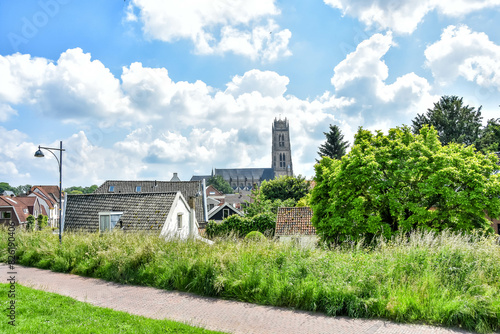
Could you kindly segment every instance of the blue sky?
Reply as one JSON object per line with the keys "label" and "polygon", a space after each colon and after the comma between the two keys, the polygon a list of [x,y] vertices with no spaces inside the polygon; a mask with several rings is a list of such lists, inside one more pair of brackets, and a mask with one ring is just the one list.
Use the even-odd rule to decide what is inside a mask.
{"label": "blue sky", "polygon": [[337,124],[351,143],[359,125],[375,131],[410,123],[418,113],[423,113],[444,95],[459,95],[471,106],[482,107],[483,120],[500,116],[500,0],[421,0],[391,1],[336,0],[284,1],[263,0],[247,1],[202,0],[166,1],[153,0],[99,1],[52,0],[22,1],[0,0],[0,180],[14,186],[28,184],[58,184],[58,168],[54,158],[35,159],[33,155],[38,145],[56,147],[64,141],[63,186],[100,184],[107,179],[146,179],[169,180],[176,171],[182,180],[189,180],[193,174],[208,174],[214,168],[271,167],[271,126],[275,117],[288,118],[290,122],[294,172],[312,178],[318,149],[330,124]]}

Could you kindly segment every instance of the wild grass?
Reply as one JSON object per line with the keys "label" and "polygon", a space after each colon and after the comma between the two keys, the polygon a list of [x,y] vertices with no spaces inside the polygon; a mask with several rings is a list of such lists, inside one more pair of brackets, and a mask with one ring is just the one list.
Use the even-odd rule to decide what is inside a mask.
{"label": "wild grass", "polygon": [[[422,322],[428,324],[455,327],[486,333],[500,329],[500,248],[493,237],[463,235],[446,232],[438,234],[427,232],[415,232],[408,236],[399,236],[389,240],[379,240],[368,247],[360,243],[346,243],[340,246],[305,249],[271,240],[259,241],[246,241],[230,237],[219,239],[211,246],[204,243],[179,241],[166,242],[154,236],[116,233],[104,234],[63,234],[63,244],[59,245],[57,235],[45,232],[27,233],[19,231],[16,235],[18,264],[100,278],[123,283],[143,285],[194,292],[199,294],[260,304],[290,307],[298,309],[323,312],[333,316],[339,315],[366,318],[377,317],[408,323]],[[6,261],[7,231],[0,232],[0,261]]]}
{"label": "wild grass", "polygon": [[[34,333],[38,334],[45,333],[108,333],[112,334],[119,333],[170,333],[174,334],[183,333],[194,333],[198,334],[221,333],[190,326],[180,323],[167,320],[157,320],[100,307],[97,307],[87,303],[77,301],[71,298],[26,287],[17,284],[16,289],[16,311],[15,326],[9,325],[10,318],[2,317],[0,324],[0,333]],[[1,293],[0,298],[0,304],[3,311],[11,305],[6,293]],[[9,291],[8,284],[0,284],[0,291],[4,292]]]}

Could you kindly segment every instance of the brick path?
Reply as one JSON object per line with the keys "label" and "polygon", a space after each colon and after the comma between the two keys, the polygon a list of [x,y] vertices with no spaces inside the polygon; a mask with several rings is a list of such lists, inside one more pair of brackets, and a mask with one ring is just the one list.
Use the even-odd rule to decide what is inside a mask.
{"label": "brick path", "polygon": [[[167,291],[153,288],[118,284],[96,279],[83,277],[16,265],[18,283],[37,289],[53,292],[95,305],[156,319],[168,319],[204,328],[231,333],[253,333],[260,334],[273,333],[299,334],[312,333],[316,334],[327,333],[379,334],[384,333],[427,334],[468,333],[462,330],[450,329],[419,325],[405,325],[382,320],[367,320],[342,317],[329,317],[324,315],[281,308],[262,306],[244,303],[197,296],[189,293]],[[6,280],[8,269],[6,265],[0,263],[0,276],[2,281]]]}

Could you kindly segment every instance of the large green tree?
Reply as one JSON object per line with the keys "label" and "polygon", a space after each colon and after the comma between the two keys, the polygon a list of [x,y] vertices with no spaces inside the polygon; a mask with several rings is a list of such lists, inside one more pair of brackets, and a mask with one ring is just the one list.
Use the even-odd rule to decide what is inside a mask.
{"label": "large green tree", "polygon": [[418,228],[424,228],[439,231],[447,228],[460,231],[470,231],[474,229],[492,229],[485,217],[486,211],[492,219],[500,216],[500,186],[499,175],[494,174],[499,159],[493,154],[484,155],[469,147],[453,143],[445,146],[440,143],[436,129],[424,125],[417,136],[412,134],[410,128],[406,127],[391,129],[386,136],[379,131],[375,134],[361,128],[356,135],[354,145],[348,155],[340,161],[327,158],[323,158],[316,166],[315,187],[312,191],[313,224],[324,240],[330,241],[365,238],[369,239],[378,235],[389,237],[397,231],[408,231]]}
{"label": "large green tree", "polygon": [[288,199],[292,199],[295,201],[297,201],[305,196],[309,191],[309,182],[306,181],[305,178],[300,175],[296,176],[283,176],[267,181],[263,181],[260,188],[260,193],[264,199],[273,200],[279,199],[283,201]]}
{"label": "large green tree", "polygon": [[298,201],[309,193],[309,182],[305,180],[305,178],[300,175],[298,176],[283,176],[267,181],[263,181],[260,187],[252,192],[252,199],[245,209],[246,215],[251,217],[261,214],[270,214],[275,217],[279,207],[294,207]]}
{"label": "large green tree", "polygon": [[482,123],[481,110],[481,106],[477,109],[468,105],[464,105],[463,99],[456,96],[442,96],[438,102],[434,103],[434,107],[430,109],[424,114],[419,114],[412,122],[413,133],[418,134],[421,128],[426,124],[432,126],[436,129],[442,144],[445,145],[452,142],[466,145],[467,146],[474,144],[480,136]]}
{"label": "large green tree", "polygon": [[476,141],[475,145],[477,149],[483,152],[500,152],[500,118],[495,119],[489,119],[486,126],[482,129],[480,138]]}
{"label": "large green tree", "polygon": [[224,180],[222,176],[218,175],[212,175],[207,181],[207,186],[211,185],[221,192],[225,194],[232,194],[233,190],[231,186],[228,182]]}
{"label": "large green tree", "polygon": [[330,130],[328,133],[324,132],[326,139],[325,143],[320,146],[318,152],[317,152],[320,157],[324,157],[325,156],[334,159],[341,159],[341,157],[345,155],[346,151],[350,144],[346,141],[343,141],[344,137],[340,129],[337,125],[330,125]]}

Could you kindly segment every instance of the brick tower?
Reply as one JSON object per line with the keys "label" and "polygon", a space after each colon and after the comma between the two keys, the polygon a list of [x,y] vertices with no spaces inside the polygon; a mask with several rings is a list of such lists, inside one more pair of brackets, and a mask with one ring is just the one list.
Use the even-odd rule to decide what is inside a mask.
{"label": "brick tower", "polygon": [[275,118],[272,128],[272,166],[274,173],[275,177],[284,176],[293,176],[293,168],[292,161],[290,140],[289,129],[289,124],[286,118],[283,120]]}

